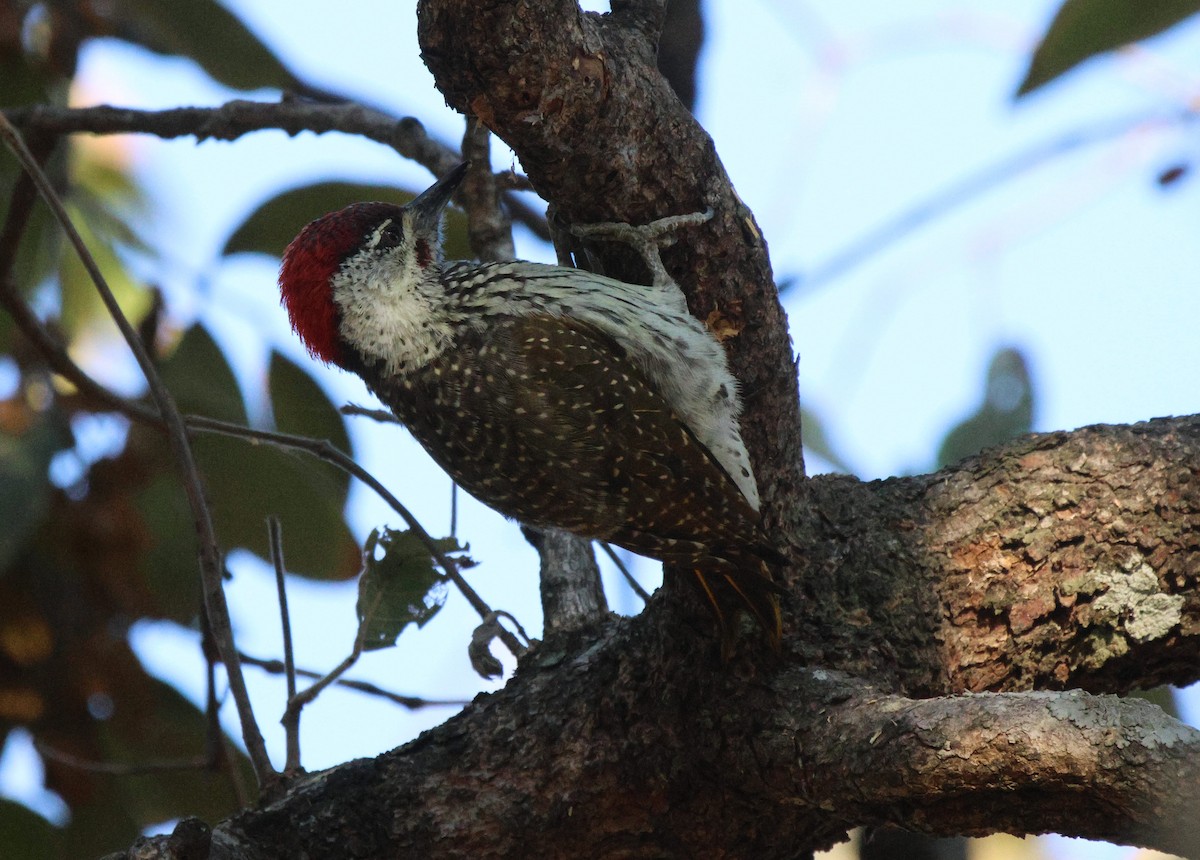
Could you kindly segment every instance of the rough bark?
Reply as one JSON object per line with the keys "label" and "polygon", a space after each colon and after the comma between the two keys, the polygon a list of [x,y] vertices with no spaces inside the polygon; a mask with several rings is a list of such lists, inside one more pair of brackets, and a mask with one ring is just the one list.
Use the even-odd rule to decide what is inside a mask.
{"label": "rough bark", "polygon": [[[1140,665],[1142,680],[1184,683],[1197,678],[1196,576],[1200,575],[1200,417],[1029,438],[939,474],[864,485],[851,479],[818,479],[813,497],[826,532],[811,550],[808,576],[788,608],[786,653],[776,659],[747,648],[733,663],[722,666],[701,609],[662,594],[638,618],[614,620],[541,644],[502,692],[480,698],[460,716],[397,751],[306,778],[282,799],[216,829],[214,857],[347,856],[406,856],[657,857],[668,856],[791,857],[836,841],[853,825],[892,823],[937,834],[1046,831],[1154,845],[1188,855],[1200,850],[1189,811],[1200,801],[1200,734],[1142,701],[1108,695],[1138,681],[1127,667]],[[1115,488],[1127,499],[1157,500],[1124,507],[1118,529],[1094,515],[1080,538],[1054,532],[1053,524],[1087,522],[1077,514]],[[1034,571],[1056,599],[1035,634],[1026,624]],[[964,548],[992,545],[1019,545],[1005,564],[972,565]],[[1090,690],[1051,691],[1084,678]],[[1089,480],[1086,462],[1103,469],[1104,481]],[[1004,541],[1012,528],[1036,541]],[[1036,512],[1046,498],[1057,500],[1050,513]],[[1080,488],[1069,504],[1064,481]]]}
{"label": "rough bark", "polygon": [[[548,639],[528,655],[507,687],[399,750],[298,780],[283,795],[214,829],[212,857],[795,857],[835,842],[853,825],[890,823],[938,834],[1046,831],[1144,844],[1200,856],[1193,815],[1200,797],[1200,734],[1143,702],[1110,695],[1138,686],[1198,679],[1200,557],[1200,416],[1028,437],[933,475],[866,483],[839,476],[803,482],[794,365],[761,234],[733,190],[709,140],[654,70],[653,49],[661,3],[615,3],[612,16],[584,15],[567,0],[490,3],[426,0],[419,4],[423,53],[450,105],[472,113],[515,148],[534,185],[568,222],[646,221],[712,207],[717,217],[683,237],[666,258],[696,314],[725,336],[747,398],[746,433],[776,538],[793,552],[782,655],[746,647],[723,665],[703,609],[668,587],[636,619],[611,619]],[[627,265],[615,249],[600,249],[614,268]]]}

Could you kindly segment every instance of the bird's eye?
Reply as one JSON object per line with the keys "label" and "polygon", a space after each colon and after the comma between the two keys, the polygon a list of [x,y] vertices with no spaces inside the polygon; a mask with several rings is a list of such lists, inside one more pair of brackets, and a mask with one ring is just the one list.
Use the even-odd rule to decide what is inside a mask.
{"label": "bird's eye", "polygon": [[394,219],[387,219],[375,228],[366,243],[366,248],[378,251],[385,251],[397,247],[402,241],[404,232],[400,223]]}

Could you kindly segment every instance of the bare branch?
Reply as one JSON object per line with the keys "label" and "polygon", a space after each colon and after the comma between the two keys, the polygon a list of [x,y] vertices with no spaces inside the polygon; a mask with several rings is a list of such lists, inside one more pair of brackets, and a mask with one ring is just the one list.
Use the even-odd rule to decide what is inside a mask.
{"label": "bare branch", "polygon": [[558,529],[537,529],[526,526],[522,528],[523,534],[540,555],[541,595],[545,630],[547,634],[579,627],[592,622],[609,611],[591,541]]}
{"label": "bare branch", "polygon": [[[283,553],[281,524],[277,516],[271,515],[267,521],[270,556],[275,575],[281,620],[287,699],[290,703],[295,697],[297,690],[291,627],[286,590],[286,572]],[[299,732],[299,710],[289,719],[289,712],[284,715],[284,725],[286,741],[286,760],[283,773],[287,776],[302,771]]]}
{"label": "bare branch", "polygon": [[[341,766],[337,780],[339,808],[295,829],[300,810],[322,809],[319,787],[301,787],[265,814],[222,827],[236,842],[269,829],[277,855],[334,832],[361,833],[369,825],[347,812],[364,805],[395,824],[376,852],[404,856],[423,844],[453,845],[447,857],[523,854],[565,858],[614,852],[633,857],[724,855],[782,858],[839,840],[852,824],[892,822],[938,834],[1056,830],[1067,834],[1150,846],[1198,857],[1194,808],[1200,800],[1200,735],[1144,701],[1072,692],[959,695],[922,700],[896,695],[835,671],[794,666],[721,666],[703,634],[648,621],[646,614],[589,630],[586,650],[559,639],[546,644],[538,672],[518,673],[508,686],[421,739],[374,762]],[[487,798],[472,807],[476,825],[462,827],[462,797]],[[679,649],[688,653],[686,677],[679,677]],[[497,774],[505,774],[505,792],[493,791]],[[597,758],[597,750],[620,749],[620,756]],[[669,612],[671,603],[657,600],[653,606]],[[586,763],[587,779],[572,765]]]}
{"label": "bare branch", "polygon": [[[861,677],[883,679],[912,697],[958,692],[1077,688],[1103,693],[1196,680],[1200,658],[1200,480],[1200,415],[1026,436],[934,474],[867,484],[844,476],[823,476],[808,482],[808,511],[796,511],[797,522],[816,511],[821,520],[805,550],[812,561],[801,580],[806,599],[788,608],[795,641],[804,643],[797,656],[809,665],[833,666]],[[829,626],[828,618],[853,618],[854,624]]]}
{"label": "bare branch", "polygon": [[618,569],[632,590],[645,602],[649,601],[650,595],[633,576],[623,561],[609,543],[601,540],[600,545],[603,550]]}
{"label": "bare branch", "polygon": [[300,711],[308,704],[315,700],[327,687],[336,682],[358,661],[364,649],[365,619],[359,624],[351,651],[334,669],[297,694],[290,697],[282,720],[284,724],[293,723],[298,725]]}
{"label": "bare branch", "polygon": [[102,135],[132,133],[150,134],[165,139],[193,136],[200,141],[212,139],[230,141],[251,133],[267,130],[280,130],[292,136],[308,131],[318,134],[337,132],[359,136],[383,144],[439,175],[460,161],[457,153],[429,137],[421,123],[412,117],[398,118],[356,103],[326,104],[303,101],[263,102],[235,100],[215,108],[189,107],[152,111],[106,106],[70,108],[41,105],[9,109],[3,112],[13,125],[45,134],[61,135],[79,133]]}
{"label": "bare branch", "polygon": [[[385,699],[411,710],[429,707],[460,707],[469,703],[465,700],[453,699],[432,699],[396,693],[384,689],[372,683],[359,680],[339,678],[335,684],[369,695]],[[244,664],[251,665],[271,674],[285,674],[285,665],[283,661],[258,658],[241,652],[240,656]],[[298,667],[294,670],[298,676],[315,679],[324,678],[324,674]]]}
{"label": "bare branch", "polygon": [[201,651],[205,661],[206,694],[205,698],[206,754],[211,760],[220,764],[230,783],[238,808],[245,808],[250,805],[252,798],[238,763],[238,758],[231,739],[222,726],[220,719],[221,698],[218,693],[217,678],[217,667],[220,662],[219,655],[211,637],[211,631],[202,610],[201,614]]}
{"label": "bare branch", "polygon": [[239,664],[223,587],[220,552],[208,507],[182,418],[139,337],[124,315],[116,299],[46,176],[14,127],[0,115],[0,136],[18,159],[58,221],[78,255],[147,381],[151,395],[163,419],[174,456],[183,478],[184,486],[200,543],[200,562],[204,601],[217,646],[221,653],[239,716],[244,741],[262,789],[276,778],[255,719]]}
{"label": "bare branch", "polygon": [[468,220],[468,232],[471,249],[480,261],[512,260],[515,254],[512,236],[512,219],[503,207],[500,184],[491,167],[490,145],[491,133],[476,117],[468,117],[466,130],[462,143],[463,159],[471,165],[460,187],[458,198],[464,203]]}
{"label": "bare branch", "polygon": [[355,642],[349,655],[340,662],[336,667],[289,700],[288,704],[283,717],[283,721],[298,723],[300,711],[330,685],[338,681],[344,673],[350,669],[357,662],[362,652],[362,636],[356,636]]}
{"label": "bare branch", "polygon": [[[40,105],[8,109],[2,112],[14,126],[47,135],[144,133],[167,139],[194,135],[200,141],[211,139],[231,141],[250,133],[277,129],[293,136],[305,131],[320,134],[338,132],[362,137],[388,146],[404,157],[416,161],[436,175],[442,175],[462,160],[459,154],[429,136],[420,122],[412,117],[398,118],[356,103],[332,104],[290,100],[276,103],[235,100],[215,108],[191,107],[152,111],[106,106],[71,108]],[[512,214],[544,241],[550,240],[544,218],[513,196],[506,200]],[[510,189],[528,189],[528,181],[515,178],[504,182]]]}
{"label": "bare branch", "polygon": [[391,411],[384,409],[376,409],[360,406],[356,404],[350,403],[342,406],[339,411],[344,415],[349,416],[367,417],[380,423],[400,424],[399,420]]}
{"label": "bare branch", "polygon": [[155,773],[211,769],[215,763],[208,755],[182,759],[173,759],[132,763],[95,761],[78,757],[57,749],[41,740],[34,738],[34,745],[40,755],[48,759],[78,770],[120,776],[128,776]]}
{"label": "bare branch", "polygon": [[1193,814],[1200,800],[1200,734],[1145,700],[1090,695],[1080,691],[969,695],[916,700],[859,688],[853,692],[833,674],[817,673],[796,693],[821,704],[823,719],[806,721],[802,734],[806,771],[817,777],[810,789],[842,814],[868,824],[894,823],[935,834],[1037,833],[1046,831],[1146,846],[1186,856],[1200,856],[1200,829]]}

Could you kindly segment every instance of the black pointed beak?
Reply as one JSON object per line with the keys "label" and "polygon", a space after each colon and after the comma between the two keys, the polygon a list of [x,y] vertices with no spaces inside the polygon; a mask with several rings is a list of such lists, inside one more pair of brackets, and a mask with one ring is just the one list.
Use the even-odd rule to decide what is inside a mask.
{"label": "black pointed beak", "polygon": [[405,208],[412,213],[414,225],[419,229],[436,231],[443,211],[465,176],[469,165],[465,161],[454,168],[437,182],[407,204]]}

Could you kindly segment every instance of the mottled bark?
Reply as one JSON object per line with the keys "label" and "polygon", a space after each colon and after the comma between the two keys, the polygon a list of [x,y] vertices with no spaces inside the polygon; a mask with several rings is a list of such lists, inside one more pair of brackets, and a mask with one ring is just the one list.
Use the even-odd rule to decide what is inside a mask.
{"label": "mottled bark", "polygon": [[[218,828],[216,844],[244,857],[335,856],[347,838],[360,839],[364,856],[703,857],[790,857],[837,840],[853,825],[889,822],[937,834],[1046,831],[1155,845],[1184,854],[1200,851],[1189,810],[1200,800],[1200,734],[1144,702],[1095,693],[1124,690],[1137,680],[1127,667],[1139,666],[1147,683],[1196,680],[1195,580],[1200,561],[1200,417],[1032,437],[937,475],[866,484],[847,479],[818,479],[813,496],[824,528],[788,613],[786,653],[778,659],[747,649],[733,664],[721,665],[702,610],[661,594],[638,619],[617,620],[543,643],[501,693],[481,697],[460,716],[394,753],[311,777],[275,804]],[[1123,505],[1119,526],[1076,515],[1115,490],[1148,503]],[[1028,585],[1037,573],[1057,605],[1028,628]],[[965,548],[1016,545],[1004,562],[971,567]],[[1065,686],[1084,679],[1089,690],[1013,692]],[[1062,522],[1078,523],[1083,539],[1053,529]],[[1103,469],[1103,481],[1087,476],[1088,461]]]}
{"label": "mottled bark", "polygon": [[808,560],[796,586],[807,604],[797,607],[799,625],[808,626],[797,654],[810,665],[836,666],[864,676],[882,678],[910,695],[1076,688],[1103,693],[1195,680],[1200,653],[1200,595],[1200,418],[1190,417],[1029,436],[935,474],[866,484],[842,477],[821,477],[809,483],[822,524],[806,552]]}

